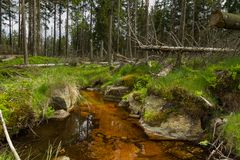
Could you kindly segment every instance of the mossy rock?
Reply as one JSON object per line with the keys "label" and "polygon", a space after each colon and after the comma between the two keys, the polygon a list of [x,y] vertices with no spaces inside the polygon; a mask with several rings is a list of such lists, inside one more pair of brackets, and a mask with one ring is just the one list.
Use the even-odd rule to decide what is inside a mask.
{"label": "mossy rock", "polygon": [[121,85],[123,85],[129,87],[133,87],[135,83],[138,76],[139,75],[133,74],[128,74],[130,75],[123,76],[120,80]]}

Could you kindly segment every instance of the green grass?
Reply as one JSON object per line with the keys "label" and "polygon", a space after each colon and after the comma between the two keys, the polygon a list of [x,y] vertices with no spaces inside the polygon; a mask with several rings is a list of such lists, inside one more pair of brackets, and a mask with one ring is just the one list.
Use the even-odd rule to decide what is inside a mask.
{"label": "green grass", "polygon": [[237,113],[228,117],[227,118],[228,121],[227,122],[225,126],[224,127],[224,138],[227,140],[229,147],[234,147],[238,156],[240,156],[240,113]]}
{"label": "green grass", "polygon": [[[13,128],[12,133],[17,132],[17,128],[23,126],[35,117],[36,121],[42,114],[43,110],[47,111],[44,116],[49,117],[52,113],[51,106],[47,106],[48,98],[54,88],[68,84],[73,84],[84,87],[91,86],[94,82],[99,81],[103,82],[103,88],[109,85],[124,85],[129,87],[140,97],[142,102],[144,102],[144,98],[150,94],[155,94],[172,101],[178,100],[175,94],[177,90],[182,92],[178,92],[179,94],[183,93],[187,96],[182,101],[189,103],[185,109],[189,112],[196,112],[200,113],[201,110],[196,110],[190,106],[195,106],[196,98],[202,96],[214,104],[216,104],[215,98],[208,88],[210,87],[215,87],[219,82],[216,76],[216,71],[223,70],[227,70],[234,80],[240,72],[240,57],[229,57],[217,62],[204,65],[204,68],[198,67],[193,67],[193,65],[186,65],[174,70],[164,77],[153,77],[163,68],[158,62],[154,61],[149,62],[148,64],[134,65],[127,64],[117,69],[110,67],[105,67],[94,64],[77,66],[77,67],[62,66],[47,68],[29,68],[21,69],[9,68],[7,69],[3,67],[24,63],[22,58],[18,58],[11,61],[0,63],[0,109],[2,110],[8,126]],[[55,63],[62,62],[62,60],[56,58],[40,57],[30,57],[30,63],[38,64],[39,63]],[[163,117],[158,115],[153,111],[146,113],[145,118],[150,121],[161,118]],[[0,136],[1,134],[1,125],[0,127]]]}
{"label": "green grass", "polygon": [[[111,76],[109,72],[109,67],[104,67],[97,65],[83,65],[76,67],[70,67],[64,66],[45,68],[37,68],[15,69],[0,69],[0,108],[3,112],[3,114],[8,126],[12,128],[9,133],[14,134],[18,132],[18,128],[24,127],[25,126],[32,121],[37,120],[41,117],[43,112],[45,117],[49,117],[52,113],[51,106],[48,106],[48,99],[53,89],[62,86],[69,84],[73,84],[81,87],[92,85],[95,81],[100,80],[104,82],[108,80]],[[0,136],[2,132],[0,125]],[[41,62],[41,57],[40,59],[38,62]]]}

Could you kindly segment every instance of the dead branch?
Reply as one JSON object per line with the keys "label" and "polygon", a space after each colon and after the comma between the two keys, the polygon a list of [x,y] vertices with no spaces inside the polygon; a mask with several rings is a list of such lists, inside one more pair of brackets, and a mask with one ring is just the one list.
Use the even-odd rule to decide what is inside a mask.
{"label": "dead branch", "polygon": [[127,63],[133,63],[135,62],[126,57],[120,54],[116,54],[115,56],[119,59],[119,61]]}
{"label": "dead branch", "polygon": [[1,109],[0,111],[0,117],[3,128],[4,133],[5,135],[10,148],[16,160],[21,160],[20,157],[17,152],[15,148],[16,147],[14,147],[8,132],[5,121],[4,120]]}

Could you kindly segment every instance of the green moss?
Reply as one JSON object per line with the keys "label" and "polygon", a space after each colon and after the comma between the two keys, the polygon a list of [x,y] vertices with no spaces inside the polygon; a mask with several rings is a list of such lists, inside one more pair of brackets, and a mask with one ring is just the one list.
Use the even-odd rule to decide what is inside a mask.
{"label": "green moss", "polygon": [[166,112],[156,112],[156,110],[148,110],[144,112],[144,120],[146,123],[151,125],[152,126],[160,126],[158,125],[162,123],[162,122],[166,121],[169,115],[172,111],[173,110],[164,111]]}

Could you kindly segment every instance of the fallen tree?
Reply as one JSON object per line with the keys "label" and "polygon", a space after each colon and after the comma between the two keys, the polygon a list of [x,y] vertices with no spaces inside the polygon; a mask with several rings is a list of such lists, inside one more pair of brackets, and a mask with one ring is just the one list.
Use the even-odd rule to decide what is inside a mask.
{"label": "fallen tree", "polygon": [[167,52],[236,52],[236,50],[228,48],[216,48],[200,47],[182,47],[168,46],[152,45],[142,45],[141,44],[140,49],[145,50],[149,50]]}
{"label": "fallen tree", "polygon": [[211,16],[209,21],[209,25],[212,27],[222,28],[229,29],[233,29],[240,30],[240,14],[234,14],[230,13],[222,12],[218,10],[218,11],[213,12]]}

